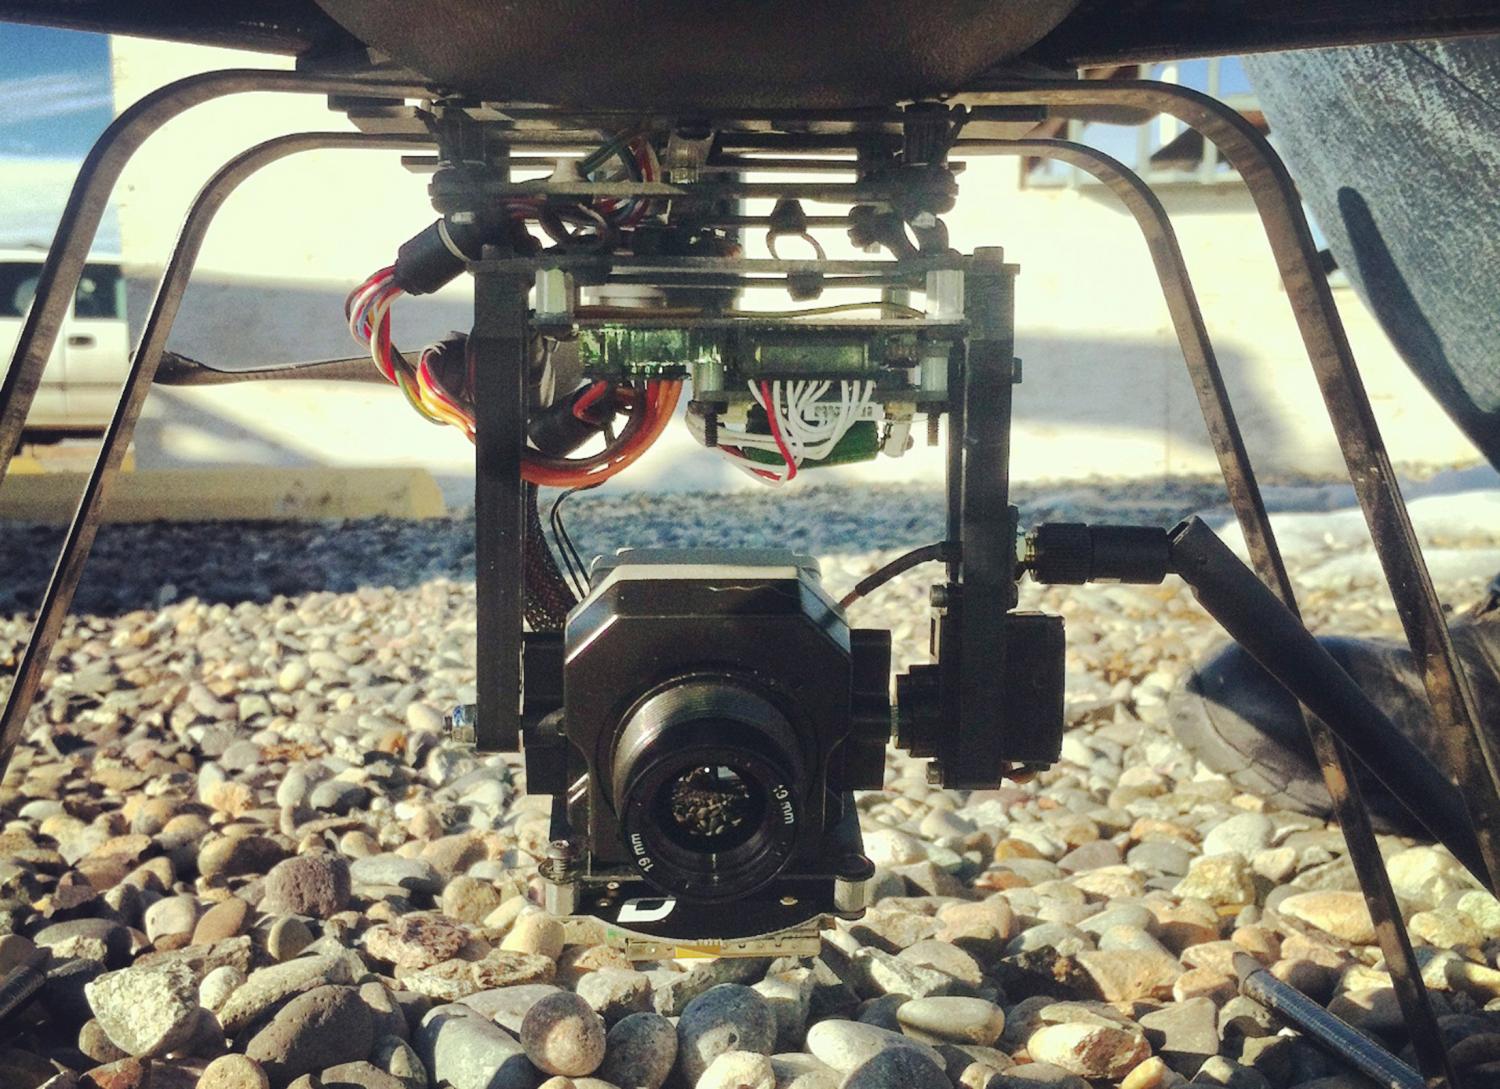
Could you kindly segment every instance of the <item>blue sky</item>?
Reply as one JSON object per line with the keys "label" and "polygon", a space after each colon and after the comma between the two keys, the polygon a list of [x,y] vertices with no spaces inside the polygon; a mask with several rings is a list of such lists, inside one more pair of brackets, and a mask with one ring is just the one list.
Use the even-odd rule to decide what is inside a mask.
{"label": "blue sky", "polygon": [[[79,161],[113,116],[108,38],[104,36],[0,22],[0,95],[9,106],[0,115],[0,246],[49,242]],[[98,249],[118,249],[118,229],[111,213],[101,229]]]}

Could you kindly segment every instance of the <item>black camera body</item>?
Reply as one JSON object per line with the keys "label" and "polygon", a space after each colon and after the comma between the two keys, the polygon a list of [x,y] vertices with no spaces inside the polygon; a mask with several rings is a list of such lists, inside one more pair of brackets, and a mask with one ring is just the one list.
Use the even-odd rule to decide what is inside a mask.
{"label": "black camera body", "polygon": [[570,615],[563,637],[533,636],[526,643],[525,750],[529,792],[553,794],[552,853],[542,871],[559,913],[583,912],[630,931],[673,940],[742,938],[790,929],[824,914],[859,915],[873,868],[864,855],[851,790],[882,788],[885,747],[891,735],[889,632],[853,630],[821,585],[815,561],[783,550],[633,550],[595,562],[589,594]]}

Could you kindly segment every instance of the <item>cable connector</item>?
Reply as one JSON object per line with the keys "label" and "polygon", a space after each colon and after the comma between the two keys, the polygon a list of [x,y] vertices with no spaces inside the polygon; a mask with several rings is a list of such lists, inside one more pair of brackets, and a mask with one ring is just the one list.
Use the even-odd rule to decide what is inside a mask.
{"label": "cable connector", "polygon": [[485,241],[491,241],[478,219],[470,215],[454,215],[439,219],[399,247],[392,277],[406,295],[430,294],[447,285],[464,271],[469,261],[480,259]]}
{"label": "cable connector", "polygon": [[1018,567],[1040,583],[1074,585],[1092,582],[1115,582],[1137,584],[1159,584],[1171,570],[1171,544],[1167,531],[1157,527],[1119,526],[1091,526],[1079,523],[1049,523],[1036,527],[1025,538]]}

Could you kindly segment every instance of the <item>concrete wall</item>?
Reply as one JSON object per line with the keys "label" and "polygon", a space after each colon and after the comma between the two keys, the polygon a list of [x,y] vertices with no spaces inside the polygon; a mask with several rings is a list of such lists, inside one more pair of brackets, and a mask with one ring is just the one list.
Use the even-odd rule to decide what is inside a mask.
{"label": "concrete wall", "polygon": [[[1143,243],[1130,219],[1096,188],[1025,189],[1014,159],[971,159],[950,224],[958,248],[1000,244],[1023,269],[1018,288],[1019,353],[1025,359],[1025,382],[1018,391],[1014,471],[1020,480],[1210,472],[1216,468]],[[267,168],[228,203],[208,240],[171,347],[206,360],[241,364],[353,354],[340,315],[344,293],[371,271],[389,262],[398,244],[432,219],[423,178],[402,171],[392,152],[313,153]],[[1234,185],[1169,189],[1163,195],[1179,230],[1253,454],[1266,470],[1336,473],[1343,467],[1260,229],[1240,188]],[[392,390],[291,384],[155,394],[136,454],[141,466],[207,463],[424,465],[461,491],[472,453],[463,438],[415,418]],[[319,98],[256,95],[202,105],[152,138],[127,174],[118,197],[123,251],[141,280],[131,298],[137,319],[190,196],[213,168],[252,142],[286,131],[346,126]],[[1336,292],[1395,461],[1429,467],[1472,462],[1476,455],[1408,373],[1352,292]],[[178,76],[212,67],[269,63],[267,58],[116,38],[116,96],[121,105]],[[738,486],[745,480],[675,428],[623,481],[638,487],[686,488]],[[467,323],[465,294],[454,288],[440,296],[397,306],[397,343],[412,345]],[[938,452],[919,448],[905,458],[837,471],[835,479],[936,479],[942,471]],[[826,240],[831,256],[849,253],[837,236]]]}

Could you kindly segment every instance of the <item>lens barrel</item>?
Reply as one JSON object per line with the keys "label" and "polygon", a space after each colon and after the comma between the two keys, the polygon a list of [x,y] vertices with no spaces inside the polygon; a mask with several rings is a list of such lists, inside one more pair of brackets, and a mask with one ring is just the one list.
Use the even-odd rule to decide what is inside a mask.
{"label": "lens barrel", "polygon": [[795,729],[770,698],[749,683],[728,675],[692,675],[658,688],[629,712],[618,734],[611,761],[612,801],[620,820],[628,854],[645,879],[666,893],[702,900],[730,900],[764,887],[787,865],[796,850],[800,819],[798,783],[803,782],[803,765]]}

